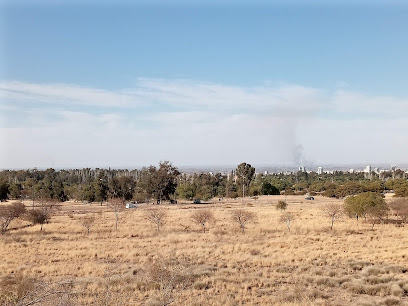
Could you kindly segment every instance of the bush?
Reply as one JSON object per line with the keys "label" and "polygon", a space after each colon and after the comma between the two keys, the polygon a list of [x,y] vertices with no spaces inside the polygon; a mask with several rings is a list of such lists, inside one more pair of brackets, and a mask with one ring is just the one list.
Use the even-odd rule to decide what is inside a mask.
{"label": "bush", "polygon": [[39,224],[41,225],[41,232],[43,229],[43,225],[48,222],[51,217],[50,210],[46,208],[42,209],[38,209],[30,210],[27,217],[30,222],[34,225]]}
{"label": "bush", "polygon": [[286,201],[279,200],[276,206],[277,211],[278,210],[282,210],[280,211],[286,210],[288,205]]}

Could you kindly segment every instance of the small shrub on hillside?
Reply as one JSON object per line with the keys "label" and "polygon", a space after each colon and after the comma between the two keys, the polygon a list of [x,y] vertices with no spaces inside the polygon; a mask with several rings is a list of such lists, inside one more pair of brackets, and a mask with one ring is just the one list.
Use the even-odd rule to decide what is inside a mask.
{"label": "small shrub on hillside", "polygon": [[276,206],[276,209],[282,211],[287,209],[288,205],[286,201],[279,200]]}

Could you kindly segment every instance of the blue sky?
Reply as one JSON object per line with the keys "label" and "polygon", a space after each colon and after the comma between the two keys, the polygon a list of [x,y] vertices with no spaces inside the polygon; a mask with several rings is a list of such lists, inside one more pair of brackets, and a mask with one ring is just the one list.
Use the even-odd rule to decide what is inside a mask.
{"label": "blue sky", "polygon": [[[389,163],[407,162],[403,153],[407,151],[408,111],[408,6],[398,1],[345,1],[328,5],[318,1],[248,2],[173,2],[109,1],[67,2],[2,1],[1,5],[0,58],[0,95],[1,109],[0,136],[7,145],[0,155],[0,167],[41,167],[126,166],[147,165],[167,158],[180,165],[206,165],[235,164],[245,160],[254,164]],[[294,153],[300,145],[303,149],[301,155]],[[325,147],[315,145],[324,142]]]}

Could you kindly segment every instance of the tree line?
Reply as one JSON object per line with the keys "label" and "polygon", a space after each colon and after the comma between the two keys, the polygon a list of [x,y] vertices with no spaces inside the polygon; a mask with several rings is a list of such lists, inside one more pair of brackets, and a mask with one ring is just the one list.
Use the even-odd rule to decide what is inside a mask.
{"label": "tree line", "polygon": [[397,197],[408,197],[408,180],[401,175],[393,176],[368,176],[361,173],[350,173],[339,171],[323,174],[300,172],[288,174],[281,173],[273,174],[255,174],[255,168],[247,163],[240,163],[236,169],[228,173],[198,173],[190,174],[182,173],[172,163],[165,161],[156,166],[150,166],[138,170],[86,169],[57,170],[52,169],[40,170],[4,170],[0,172],[0,200],[13,199],[52,199],[58,201],[74,200],[86,202],[105,202],[109,198],[119,198],[125,201],[134,200],[140,202],[152,201],[159,202],[180,199],[191,200],[195,198],[207,200],[217,197],[235,198],[249,196],[285,194],[308,194],[313,195],[320,194],[327,197],[342,198],[366,192],[382,193],[393,189]]}

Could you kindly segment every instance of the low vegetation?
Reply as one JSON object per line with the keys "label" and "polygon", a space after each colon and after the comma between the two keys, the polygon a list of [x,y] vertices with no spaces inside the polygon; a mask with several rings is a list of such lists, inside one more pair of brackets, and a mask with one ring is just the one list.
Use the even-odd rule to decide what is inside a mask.
{"label": "low vegetation", "polygon": [[[392,208],[400,203],[388,197],[383,201],[391,207],[386,218],[372,229],[369,213],[357,222],[353,215],[349,219],[345,213],[330,231],[333,214],[325,212],[338,212],[338,208],[343,208],[343,201],[318,197],[311,203],[298,196],[286,196],[290,211],[276,211],[275,206],[284,196],[262,196],[255,200],[248,198],[242,203],[241,199],[194,205],[141,205],[137,208],[120,212],[120,225],[116,231],[116,220],[110,207],[96,203],[91,205],[69,203],[52,210],[52,218],[42,232],[23,217],[12,219],[8,230],[0,238],[0,254],[3,260],[0,264],[0,305],[25,305],[37,300],[39,305],[120,305],[124,304],[149,305],[227,305],[240,304],[333,305],[358,304],[371,305],[404,305],[408,297],[408,259],[405,246],[408,242],[408,238],[399,213]],[[40,208],[27,207],[27,214]]]}

